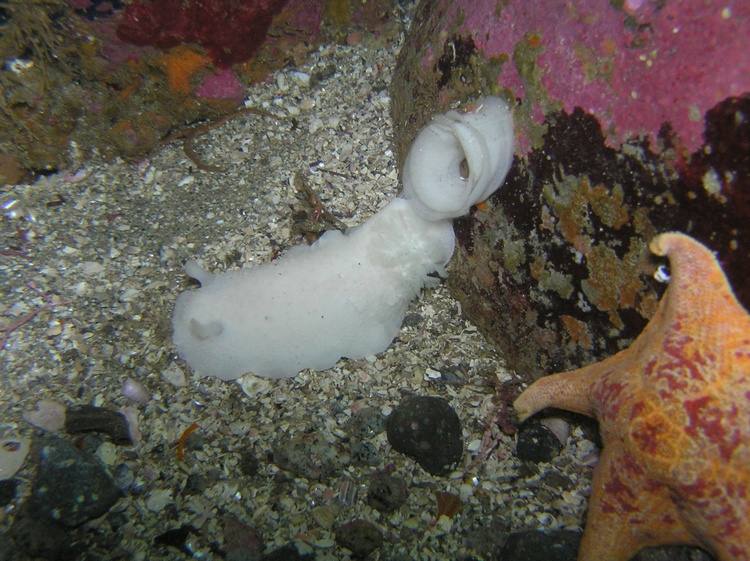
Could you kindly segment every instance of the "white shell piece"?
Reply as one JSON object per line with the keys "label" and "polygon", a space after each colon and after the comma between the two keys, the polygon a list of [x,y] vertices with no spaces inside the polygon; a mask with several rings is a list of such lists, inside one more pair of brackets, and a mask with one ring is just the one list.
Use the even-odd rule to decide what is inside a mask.
{"label": "white shell piece", "polygon": [[0,441],[0,480],[4,480],[14,476],[22,466],[29,452],[31,440],[26,438],[5,438]]}
{"label": "white shell piece", "polygon": [[42,400],[37,403],[34,411],[25,411],[22,416],[24,420],[36,427],[49,432],[57,432],[63,429],[66,415],[66,406],[50,400]]}

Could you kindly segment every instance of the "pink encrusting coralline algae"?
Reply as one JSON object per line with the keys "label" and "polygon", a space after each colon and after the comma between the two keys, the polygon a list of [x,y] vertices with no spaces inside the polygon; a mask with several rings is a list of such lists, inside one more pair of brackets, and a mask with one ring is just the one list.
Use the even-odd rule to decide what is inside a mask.
{"label": "pink encrusting coralline algae", "polygon": [[[445,4],[455,14],[447,20],[461,22],[456,31],[461,36],[471,36],[483,57],[503,61],[497,83],[518,98],[528,98],[534,106],[534,121],[541,122],[551,110],[563,109],[570,114],[577,106],[598,118],[609,145],[618,149],[624,141],[641,136],[649,140],[652,151],[661,149],[656,141],[664,124],[670,123],[675,142],[690,154],[703,145],[704,113],[722,100],[750,91],[750,56],[747,49],[747,39],[750,35],[750,4],[747,0],[725,1],[627,0],[621,4],[597,0],[547,1],[512,0],[502,3],[491,0],[461,0]],[[525,153],[530,145],[521,125],[520,151]]]}
{"label": "pink encrusting coralline algae", "polygon": [[205,77],[196,91],[196,96],[201,99],[212,99],[242,101],[245,96],[245,90],[235,71],[231,68],[224,68],[214,74],[210,74]]}

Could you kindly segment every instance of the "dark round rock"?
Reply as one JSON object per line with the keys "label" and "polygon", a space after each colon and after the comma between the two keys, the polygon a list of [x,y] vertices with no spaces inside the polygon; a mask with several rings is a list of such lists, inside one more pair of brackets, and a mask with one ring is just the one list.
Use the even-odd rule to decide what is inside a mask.
{"label": "dark round rock", "polygon": [[359,559],[364,559],[377,549],[382,546],[383,539],[380,531],[373,523],[363,520],[355,520],[355,521],[345,524],[337,528],[335,535],[336,542],[339,546],[347,549],[352,552],[352,558]]}
{"label": "dark round rock", "polygon": [[81,552],[80,536],[76,534],[76,530],[63,526],[37,510],[28,501],[23,503],[16,514],[15,519],[7,535],[8,539],[3,536],[0,541],[11,543],[18,559],[37,558],[49,560],[59,560],[78,559]]}
{"label": "dark round rock", "polygon": [[251,449],[241,450],[240,456],[239,467],[242,474],[249,477],[255,476],[258,472],[260,468],[260,462]]}
{"label": "dark round rock", "polygon": [[463,452],[462,427],[458,416],[446,400],[439,397],[422,396],[405,399],[389,416],[386,425],[387,437],[389,442],[394,449],[415,459],[422,468],[434,475],[444,474],[450,470],[451,466],[460,460]]}
{"label": "dark round rock", "polygon": [[402,477],[387,475],[374,477],[369,484],[367,498],[368,505],[377,510],[386,513],[394,512],[406,501],[408,494],[406,481]]}
{"label": "dark round rock", "polygon": [[582,533],[558,530],[549,532],[533,531],[524,531],[511,534],[508,538],[498,557],[504,561],[549,561],[553,559],[557,561],[574,561],[576,560]]}
{"label": "dark round rock", "polygon": [[15,498],[18,485],[18,480],[12,478],[0,481],[0,507],[4,507],[10,504]]}
{"label": "dark round rock", "polygon": [[76,447],[67,441],[57,438],[48,437],[42,440],[40,447],[40,459],[37,473],[33,483],[32,499],[37,511],[66,526],[71,527],[79,526],[87,521],[104,515],[117,501],[120,491],[97,457]]}
{"label": "dark round rock", "polygon": [[558,455],[564,446],[549,428],[536,421],[532,421],[522,425],[519,429],[517,434],[516,455],[519,459],[536,463],[551,461],[554,457]]}

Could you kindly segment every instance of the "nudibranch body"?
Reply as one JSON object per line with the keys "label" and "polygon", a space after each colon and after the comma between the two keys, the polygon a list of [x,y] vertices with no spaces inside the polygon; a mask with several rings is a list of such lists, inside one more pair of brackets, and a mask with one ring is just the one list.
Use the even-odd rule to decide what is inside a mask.
{"label": "nudibranch body", "polygon": [[[502,183],[512,161],[513,121],[507,105],[499,98],[487,98],[473,113],[460,114],[453,111],[437,118],[419,134],[406,162],[404,172],[405,192],[360,226],[344,232],[328,231],[312,246],[296,246],[272,262],[219,275],[209,274],[192,261],[186,265],[187,274],[201,282],[201,289],[186,292],[178,298],[172,320],[174,342],[181,357],[201,375],[216,376],[229,381],[248,373],[269,377],[289,377],[306,368],[324,370],[333,366],[341,357],[360,358],[386,350],[399,329],[409,303],[425,287],[435,286],[451,256],[455,245],[451,219],[467,212],[470,206],[487,197]],[[461,170],[464,159],[470,168],[465,178]]]}

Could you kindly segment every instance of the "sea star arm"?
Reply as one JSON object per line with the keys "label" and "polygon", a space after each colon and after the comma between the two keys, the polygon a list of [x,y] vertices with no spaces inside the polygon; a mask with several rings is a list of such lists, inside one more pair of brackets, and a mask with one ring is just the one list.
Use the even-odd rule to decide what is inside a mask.
{"label": "sea star arm", "polygon": [[554,407],[594,417],[596,413],[596,405],[591,393],[592,385],[596,383],[602,375],[611,370],[622,361],[622,352],[604,361],[575,370],[546,376],[536,381],[517,398],[513,405],[521,422],[539,411],[548,407]]}
{"label": "sea star arm", "polygon": [[592,477],[592,492],[588,510],[586,528],[578,554],[578,561],[627,561],[642,547],[673,544],[699,544],[685,529],[668,489],[644,476],[641,468],[632,456],[616,444],[604,448]]}
{"label": "sea star arm", "polygon": [[625,561],[643,547],[671,544],[698,544],[721,561],[750,561],[750,317],[735,297],[717,259],[708,248],[682,233],[668,233],[655,237],[649,246],[654,254],[670,258],[671,281],[648,325],[629,348],[595,365],[541,379],[530,386],[514,403],[521,421],[545,407],[559,407],[597,417],[604,449],[595,471],[580,561],[608,560]]}
{"label": "sea star arm", "polygon": [[588,391],[580,391],[588,385],[588,377],[584,369],[547,376],[536,381],[519,396],[514,403],[514,407],[521,422],[539,411],[548,407],[556,407],[593,416]]}

